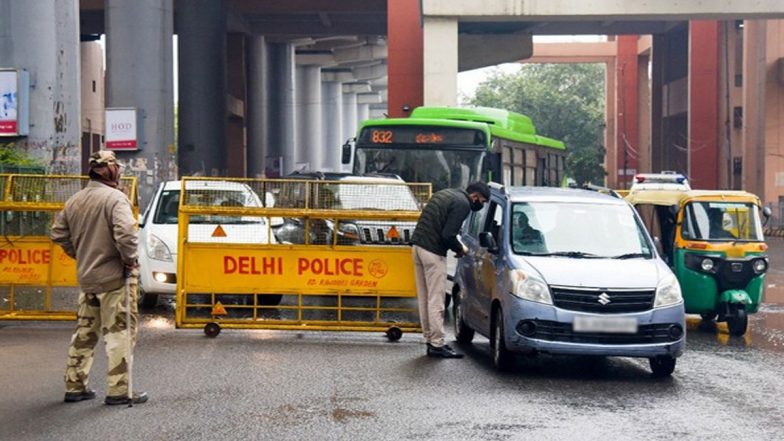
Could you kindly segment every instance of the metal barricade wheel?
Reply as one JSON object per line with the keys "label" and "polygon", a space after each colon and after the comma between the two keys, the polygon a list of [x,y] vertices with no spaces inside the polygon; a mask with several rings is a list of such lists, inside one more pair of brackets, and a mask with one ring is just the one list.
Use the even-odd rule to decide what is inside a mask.
{"label": "metal barricade wheel", "polygon": [[219,324],[214,322],[209,322],[211,323],[207,323],[204,327],[204,332],[207,337],[212,338],[213,338],[220,334],[221,328]]}
{"label": "metal barricade wheel", "polygon": [[401,339],[403,333],[401,329],[395,326],[392,326],[394,327],[391,327],[386,331],[386,335],[389,340],[393,342]]}

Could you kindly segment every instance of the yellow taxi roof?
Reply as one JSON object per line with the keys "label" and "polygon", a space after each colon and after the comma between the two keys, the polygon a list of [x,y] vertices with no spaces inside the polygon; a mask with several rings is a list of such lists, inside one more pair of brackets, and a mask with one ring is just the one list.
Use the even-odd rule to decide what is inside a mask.
{"label": "yellow taxi roof", "polygon": [[750,202],[760,206],[761,204],[759,198],[754,194],[744,191],[714,190],[691,190],[687,191],[671,190],[651,190],[641,189],[632,191],[624,198],[633,205],[643,204],[658,205],[682,205],[692,200],[734,201],[735,202]]}

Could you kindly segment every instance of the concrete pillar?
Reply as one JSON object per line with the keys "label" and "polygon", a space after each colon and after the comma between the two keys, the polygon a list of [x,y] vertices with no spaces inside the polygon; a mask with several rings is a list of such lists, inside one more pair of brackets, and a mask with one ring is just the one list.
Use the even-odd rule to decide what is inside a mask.
{"label": "concrete pillar", "polygon": [[423,31],[420,21],[420,0],[397,0],[387,2],[388,28],[388,56],[389,100],[388,111],[390,117],[405,117],[409,115],[411,110],[423,104]]}
{"label": "concrete pillar", "polygon": [[[286,43],[269,43],[267,47],[268,51],[268,62],[267,69],[269,101],[271,110],[268,114],[267,121],[269,129],[266,139],[267,145],[267,151],[265,159],[265,174],[269,177],[287,174],[294,170],[294,156],[297,139],[296,128],[295,83],[295,50],[293,45]],[[282,170],[279,164],[282,160]]]}
{"label": "concrete pillar", "polygon": [[342,84],[339,82],[322,82],[321,86],[322,94],[322,125],[323,139],[322,144],[324,149],[323,154],[323,166],[324,170],[337,171],[341,171],[341,147],[344,141],[343,128],[343,101]]}
{"label": "concrete pillar", "polygon": [[245,34],[233,32],[227,34],[227,44],[226,48],[227,62],[226,70],[227,78],[226,100],[227,112],[225,140],[223,144],[225,148],[226,175],[232,177],[247,177],[247,134],[246,130],[247,104],[247,72],[246,57],[247,51]]}
{"label": "concrete pillar", "polygon": [[106,54],[107,65],[106,78],[106,107],[132,107],[138,110],[138,151],[116,152],[119,159],[127,164],[126,173],[136,175],[143,207],[149,202],[158,184],[162,181],[176,179],[177,173],[174,145],[172,49],[173,19],[173,4],[171,0],[142,0],[131,2],[120,0],[107,0],[105,12],[107,49]]}
{"label": "concrete pillar", "polygon": [[433,106],[457,106],[458,43],[457,24],[457,18],[436,18],[424,17],[424,41],[423,45],[424,61],[423,73],[424,79],[424,105]]}
{"label": "concrete pillar", "polygon": [[355,137],[357,133],[358,124],[357,111],[357,97],[356,93],[343,93],[342,99],[343,103],[343,107],[342,111],[343,115],[343,130],[342,128],[343,138],[341,144],[347,140],[347,139]]}
{"label": "concrete pillar", "polygon": [[88,162],[90,153],[101,149],[102,145],[101,139],[104,134],[105,87],[104,74],[104,49],[98,41],[90,41],[80,43],[81,61],[81,119],[82,143],[81,170],[82,174],[87,174],[89,167]]}
{"label": "concrete pillar", "polygon": [[323,149],[321,131],[321,70],[320,66],[307,65],[296,67],[296,86],[295,91],[297,115],[296,125],[297,139],[294,162],[295,169],[306,168],[312,170],[320,170],[323,165]]}
{"label": "concrete pillar", "polygon": [[666,54],[667,48],[667,38],[665,34],[653,35],[651,54],[651,138],[651,155],[652,171],[657,172],[663,169],[665,155],[664,150],[664,126],[663,122],[664,114],[663,104],[664,92],[664,71],[663,67],[667,60]]}
{"label": "concrete pillar", "polygon": [[179,91],[178,160],[181,174],[185,176],[197,174],[204,175],[224,175],[226,170],[226,160],[224,148],[226,128],[226,14],[222,0],[189,0],[179,1],[175,19],[178,32],[178,51]]}
{"label": "concrete pillar", "polygon": [[[781,203],[784,192],[784,159],[780,153],[784,148],[784,44],[768,44],[766,50],[766,63],[768,75],[766,77],[766,104],[765,111],[766,129],[765,134],[766,168],[766,177],[763,202],[769,204],[778,204],[781,211]],[[766,25],[767,42],[784,42],[784,20],[769,20]],[[774,212],[774,216],[780,218],[781,213]]]}
{"label": "concrete pillar", "polygon": [[254,35],[249,37],[248,63],[247,118],[248,123],[247,132],[248,137],[247,150],[247,176],[252,177],[259,177],[264,174],[265,160],[269,149],[267,131],[268,133],[269,99],[267,84],[268,61],[265,40],[263,36]]}
{"label": "concrete pillar", "polygon": [[743,189],[756,194],[765,201],[765,187],[764,183],[766,171],[764,144],[765,144],[766,69],[766,20],[748,20],[744,22],[743,61],[743,143],[744,147],[743,160]]}
{"label": "concrete pillar", "polygon": [[[357,94],[353,92],[344,92],[343,95],[343,138],[343,142],[356,137],[358,128],[358,119],[357,112],[358,108],[357,101]],[[341,164],[342,171],[350,172],[353,164]]]}
{"label": "concrete pillar", "polygon": [[648,73],[650,54],[638,57],[638,78],[637,91],[638,100],[637,104],[638,122],[638,131],[637,150],[639,154],[638,163],[638,173],[652,173],[651,156],[651,122],[650,89],[651,81]]}
{"label": "concrete pillar", "polygon": [[38,2],[19,0],[0,0],[0,66],[27,70],[30,77],[29,102],[29,135],[21,138],[0,138],[0,142],[9,143],[37,158],[53,173],[80,174],[81,166],[80,137],[80,59],[79,36],[79,2],[75,0],[52,0],[45,2]]}
{"label": "concrete pillar", "polygon": [[719,22],[711,20],[701,20],[689,22],[689,40],[688,135],[689,147],[688,173],[692,187],[702,189],[717,189],[719,184],[718,174],[719,160],[719,87],[718,83],[719,69]]}
{"label": "concrete pillar", "polygon": [[356,112],[357,118],[356,120],[359,126],[363,122],[369,118],[370,112],[370,104],[360,104],[358,103],[356,108],[357,108]]}
{"label": "concrete pillar", "polygon": [[606,178],[606,185],[610,188],[618,188],[617,160],[618,154],[618,146],[616,132],[616,122],[617,118],[616,111],[617,95],[618,85],[617,87],[616,63],[615,58],[608,61],[605,72],[605,116],[606,126],[604,130],[604,135],[606,152],[604,164],[607,173]]}
{"label": "concrete pillar", "polygon": [[616,129],[617,133],[616,140],[618,148],[616,163],[616,169],[618,174],[617,183],[618,188],[629,188],[632,179],[637,170],[639,153],[638,146],[638,122],[637,113],[638,91],[638,70],[637,47],[638,36],[634,35],[618,36],[617,45],[617,59],[616,63],[617,85],[617,124]]}

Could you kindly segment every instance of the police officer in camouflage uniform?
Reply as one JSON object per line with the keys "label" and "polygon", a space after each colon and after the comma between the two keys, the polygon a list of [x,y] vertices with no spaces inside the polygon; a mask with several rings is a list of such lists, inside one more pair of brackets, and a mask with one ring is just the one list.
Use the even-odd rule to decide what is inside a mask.
{"label": "police officer in camouflage uniform", "polygon": [[[89,373],[99,336],[103,336],[108,362],[106,404],[128,404],[131,399],[128,395],[128,359],[136,338],[138,271],[137,254],[138,236],[131,204],[127,196],[118,189],[120,178],[120,167],[112,151],[99,151],[90,156],[90,180],[86,187],[71,197],[56,217],[51,233],[51,239],[63,248],[66,254],[76,259],[80,290],[76,329],[71,339],[65,377],[65,402],[76,402],[95,398],[95,392],[87,387]],[[129,352],[127,325],[126,277],[130,288],[131,326],[131,348]],[[132,398],[134,403],[147,402],[147,393],[137,393]]]}

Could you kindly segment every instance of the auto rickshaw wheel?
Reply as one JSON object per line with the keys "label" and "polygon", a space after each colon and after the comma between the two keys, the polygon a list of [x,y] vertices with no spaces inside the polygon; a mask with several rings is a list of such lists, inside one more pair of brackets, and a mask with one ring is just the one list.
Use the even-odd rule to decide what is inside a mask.
{"label": "auto rickshaw wheel", "polygon": [[214,322],[209,322],[211,323],[207,323],[204,327],[204,331],[205,335],[209,338],[214,338],[220,333],[221,329],[220,325],[219,324]]}
{"label": "auto rickshaw wheel", "polygon": [[715,312],[711,312],[709,313],[701,313],[700,315],[703,321],[706,322],[713,322],[716,318],[718,314]]}
{"label": "auto rickshaw wheel", "polygon": [[659,357],[653,357],[649,358],[649,362],[650,368],[654,377],[665,377],[669,376],[673,373],[676,363],[676,359],[672,357],[666,356],[661,356]]}
{"label": "auto rickshaw wheel", "polygon": [[727,318],[727,323],[729,331],[732,336],[742,336],[746,333],[748,325],[748,320],[747,313],[745,307],[741,305],[735,309],[733,314]]}

